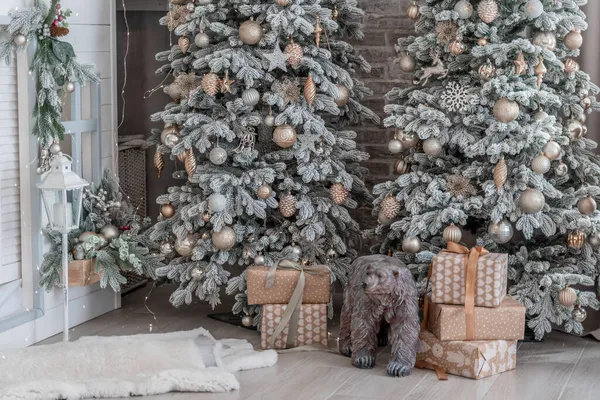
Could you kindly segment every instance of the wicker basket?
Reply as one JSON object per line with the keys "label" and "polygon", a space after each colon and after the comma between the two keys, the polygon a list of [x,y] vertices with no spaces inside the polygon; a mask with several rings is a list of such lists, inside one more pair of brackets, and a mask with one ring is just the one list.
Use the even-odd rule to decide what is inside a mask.
{"label": "wicker basket", "polygon": [[146,217],[146,149],[145,140],[142,135],[131,135],[129,136],[123,136],[119,137],[119,176],[120,186],[125,195],[129,197],[132,204],[138,210],[137,214],[142,217]]}

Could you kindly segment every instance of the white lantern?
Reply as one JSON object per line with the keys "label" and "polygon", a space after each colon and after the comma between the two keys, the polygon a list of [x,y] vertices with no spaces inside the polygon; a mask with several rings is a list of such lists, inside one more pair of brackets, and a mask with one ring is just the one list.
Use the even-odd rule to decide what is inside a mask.
{"label": "white lantern", "polygon": [[[80,223],[83,195],[83,188],[90,184],[71,170],[72,158],[59,151],[52,158],[50,162],[50,170],[43,175],[41,182],[36,186],[42,191],[42,199],[51,229],[62,233],[62,244],[68,243],[68,235],[70,231],[78,228]],[[69,341],[68,280],[68,246],[63,244],[62,249],[63,291],[63,341]]]}

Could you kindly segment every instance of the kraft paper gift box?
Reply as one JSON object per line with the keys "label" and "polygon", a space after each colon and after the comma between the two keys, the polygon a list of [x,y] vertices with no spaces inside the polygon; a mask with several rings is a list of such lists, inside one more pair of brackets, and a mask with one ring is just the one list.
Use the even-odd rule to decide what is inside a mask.
{"label": "kraft paper gift box", "polygon": [[[492,340],[496,339],[507,340],[520,340],[524,338],[525,322],[525,307],[508,295],[498,308],[474,307],[474,336],[471,340]],[[429,303],[428,328],[440,341],[467,340],[466,331],[466,320],[465,307],[461,305],[450,305]]]}
{"label": "kraft paper gift box", "polygon": [[95,259],[87,259],[85,260],[74,260],[68,264],[68,287],[79,287],[88,286],[100,281],[101,279],[101,272],[95,273]]}
{"label": "kraft paper gift box", "polygon": [[291,345],[288,345],[289,326],[286,326],[280,335],[274,339],[272,347],[270,341],[277,326],[278,326],[287,307],[287,304],[267,304],[262,306],[261,345],[263,349],[272,348],[279,349],[314,344],[320,344],[326,347],[328,342],[327,327],[327,304],[303,304],[300,309],[297,328]]}
{"label": "kraft paper gift box", "polygon": [[420,334],[424,349],[417,354],[417,360],[422,362],[425,368],[432,369],[436,366],[440,367],[447,373],[474,379],[480,379],[511,370],[516,368],[517,340],[455,341],[441,341],[430,332],[425,331]]}
{"label": "kraft paper gift box", "polygon": [[[432,284],[431,299],[432,303],[465,305],[466,275],[468,254],[443,251],[433,258],[431,280]],[[507,292],[507,276],[508,254],[491,253],[478,256],[474,297],[475,306],[486,307],[498,307],[502,302]]]}
{"label": "kraft paper gift box", "polygon": [[[270,268],[265,266],[252,266],[247,269],[247,284],[248,304],[252,305],[259,304],[287,304],[290,300],[300,277],[301,271],[296,269],[284,269],[278,268],[275,272],[274,286],[267,289],[266,284],[267,278]],[[303,267],[306,280],[303,293],[302,304],[325,304],[330,302],[330,271],[327,266],[316,266]]]}

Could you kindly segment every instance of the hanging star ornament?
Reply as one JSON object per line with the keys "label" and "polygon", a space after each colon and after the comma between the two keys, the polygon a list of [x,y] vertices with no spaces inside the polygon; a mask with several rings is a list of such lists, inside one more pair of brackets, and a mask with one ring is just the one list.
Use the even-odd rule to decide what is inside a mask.
{"label": "hanging star ornament", "polygon": [[527,70],[527,63],[524,57],[523,51],[519,51],[518,55],[515,61],[514,60],[516,74],[520,75],[524,74]]}
{"label": "hanging star ornament", "polygon": [[269,67],[268,71],[270,72],[277,68],[287,72],[286,63],[287,59],[291,56],[282,52],[279,44],[279,40],[276,41],[273,52],[269,54],[265,53],[261,55],[269,61]]}
{"label": "hanging star ornament", "polygon": [[220,84],[221,93],[231,93],[232,91],[231,86],[235,81],[230,79],[227,70],[224,77],[221,81]]}

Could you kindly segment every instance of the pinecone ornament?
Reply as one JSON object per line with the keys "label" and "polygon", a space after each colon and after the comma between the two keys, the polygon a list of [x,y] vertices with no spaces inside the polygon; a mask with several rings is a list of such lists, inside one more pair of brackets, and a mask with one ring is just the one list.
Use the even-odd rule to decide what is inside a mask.
{"label": "pinecone ornament", "polygon": [[280,212],[284,217],[288,218],[292,216],[296,213],[297,209],[297,202],[295,197],[291,194],[287,194],[279,201],[279,208]]}
{"label": "pinecone ornament", "polygon": [[494,21],[498,17],[498,13],[499,9],[498,4],[493,0],[483,0],[479,3],[477,11],[479,18],[484,22],[488,24]]}
{"label": "pinecone ornament", "polygon": [[287,60],[289,64],[293,67],[297,67],[300,63],[303,56],[303,52],[302,47],[298,44],[293,42],[292,39],[291,43],[286,46],[284,53],[289,56]]}
{"label": "pinecone ornament", "polygon": [[201,82],[201,86],[205,93],[211,96],[215,96],[219,90],[219,79],[217,75],[213,73],[209,73],[204,75]]}
{"label": "pinecone ornament", "polygon": [[391,219],[395,218],[398,214],[400,210],[400,204],[393,195],[389,194],[381,203],[381,212],[386,218]]}
{"label": "pinecone ornament", "polygon": [[331,199],[337,204],[340,205],[344,203],[348,197],[349,193],[347,189],[345,188],[343,184],[339,183],[334,183],[336,184],[333,184],[330,190]]}

